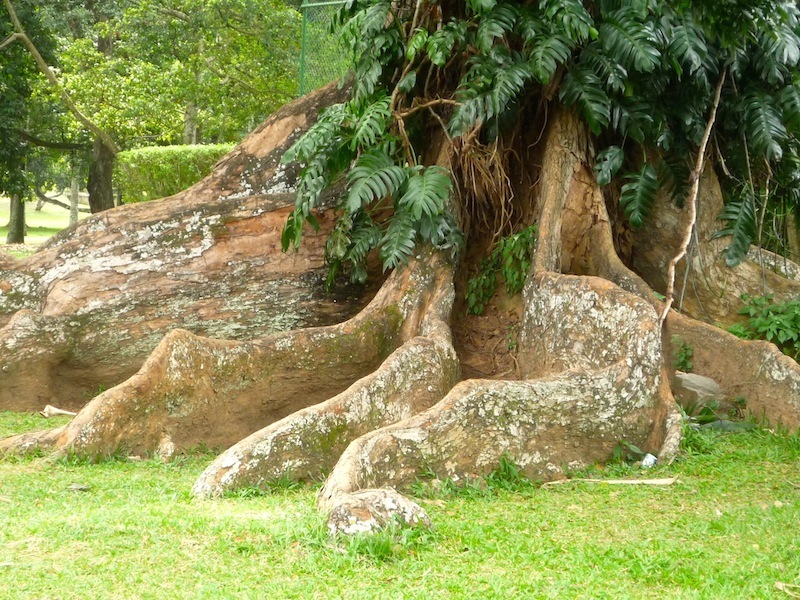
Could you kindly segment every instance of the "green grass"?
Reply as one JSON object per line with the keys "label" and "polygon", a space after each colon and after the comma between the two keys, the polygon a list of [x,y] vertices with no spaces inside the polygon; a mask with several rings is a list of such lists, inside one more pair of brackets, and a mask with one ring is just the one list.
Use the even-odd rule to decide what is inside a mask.
{"label": "green grass", "polygon": [[[796,533],[800,514],[800,437],[758,430],[745,433],[694,435],[679,462],[643,473],[626,465],[593,470],[592,476],[677,476],[680,482],[670,487],[620,486],[575,483],[545,488],[498,476],[488,489],[415,486],[434,522],[433,531],[397,529],[371,538],[329,539],[322,516],[314,509],[314,488],[276,490],[268,494],[240,494],[213,501],[195,500],[187,491],[213,456],[202,453],[173,462],[113,460],[97,465],[45,458],[0,461],[0,598],[600,598],[763,598],[790,597],[775,587],[776,582],[800,586],[800,541]],[[42,427],[37,417],[0,412],[0,435]],[[74,483],[89,485],[89,492],[69,491]]]}
{"label": "green grass", "polygon": [[[25,239],[25,245],[39,246],[52,236],[69,225],[69,210],[50,204],[44,204],[40,212],[34,210],[35,202],[29,202],[26,206],[26,221],[28,229]],[[9,218],[9,201],[5,198],[0,198],[0,250],[6,250],[5,243],[8,230],[7,226]],[[8,253],[17,256],[25,256],[32,253],[28,250],[12,250]],[[87,213],[79,213],[79,219],[86,218]]]}

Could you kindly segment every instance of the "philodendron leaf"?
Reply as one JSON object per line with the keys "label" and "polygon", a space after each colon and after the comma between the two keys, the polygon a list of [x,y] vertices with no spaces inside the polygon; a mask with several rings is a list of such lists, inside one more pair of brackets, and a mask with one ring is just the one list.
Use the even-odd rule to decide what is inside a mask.
{"label": "philodendron leaf", "polygon": [[619,146],[610,146],[598,154],[594,168],[594,172],[599,185],[608,185],[622,166],[624,159],[624,152]]}

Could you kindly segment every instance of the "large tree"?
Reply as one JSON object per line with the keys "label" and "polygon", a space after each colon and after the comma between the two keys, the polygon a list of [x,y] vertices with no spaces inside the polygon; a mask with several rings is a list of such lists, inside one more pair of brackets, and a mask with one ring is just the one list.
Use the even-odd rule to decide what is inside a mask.
{"label": "large tree", "polygon": [[[425,473],[462,480],[482,475],[507,456],[531,477],[548,480],[613,455],[616,448],[636,446],[668,462],[676,453],[682,422],[671,392],[674,347],[692,347],[695,371],[716,378],[727,396],[744,398],[752,414],[794,430],[800,425],[800,366],[770,343],[741,340],[710,324],[735,322],[740,293],[798,297],[798,266],[781,260],[782,274],[750,261],[747,254],[778,183],[774,174],[796,149],[798,25],[794,4],[764,1],[695,6],[682,2],[515,2],[491,0],[390,2],[350,0],[338,18],[354,60],[353,87],[324,89],[284,107],[244,140],[205,181],[170,200],[122,208],[82,222],[29,260],[0,262],[0,309],[3,315],[0,406],[25,410],[49,402],[82,409],[65,427],[0,441],[1,451],[49,450],[95,456],[118,452],[155,452],[165,457],[198,445],[227,448],[192,488],[200,497],[283,478],[328,477],[318,499],[336,530],[375,529],[395,514],[409,524],[428,520],[421,508],[395,490]],[[98,384],[114,386],[82,404]],[[374,296],[362,282],[382,284]],[[492,295],[501,274],[507,287]],[[723,208],[727,228],[714,221]]]}

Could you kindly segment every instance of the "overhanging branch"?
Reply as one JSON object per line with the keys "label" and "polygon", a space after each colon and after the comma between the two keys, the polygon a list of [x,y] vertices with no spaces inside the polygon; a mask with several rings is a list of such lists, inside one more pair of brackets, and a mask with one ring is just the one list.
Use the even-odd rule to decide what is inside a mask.
{"label": "overhanging branch", "polygon": [[17,131],[21,138],[37,146],[48,148],[63,150],[77,150],[88,151],[92,149],[92,145],[67,142],[57,142],[41,139],[21,129]]}
{"label": "overhanging branch", "polygon": [[[119,153],[119,148],[109,134],[96,125],[78,109],[67,92],[62,86],[49,66],[25,32],[10,0],[2,0],[11,18],[15,31],[16,39],[21,41],[32,55],[39,69],[53,86],[58,90],[62,99],[76,118],[93,133],[102,140],[105,145],[115,154]],[[9,43],[9,37],[3,44]]]}

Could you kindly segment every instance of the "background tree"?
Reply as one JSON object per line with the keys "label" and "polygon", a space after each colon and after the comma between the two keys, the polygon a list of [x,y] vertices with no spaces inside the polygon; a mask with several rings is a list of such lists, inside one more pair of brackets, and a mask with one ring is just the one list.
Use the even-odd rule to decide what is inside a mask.
{"label": "background tree", "polygon": [[[38,72],[35,62],[23,45],[17,41],[15,28],[10,19],[2,19],[0,23],[0,194],[10,197],[11,213],[7,243],[20,243],[24,242],[25,218],[24,202],[34,193],[32,183],[27,167],[31,152],[31,143],[21,134],[31,121],[30,100],[35,79]],[[45,56],[50,56],[55,44],[44,28],[34,2],[19,2],[18,15],[30,38]]]}

